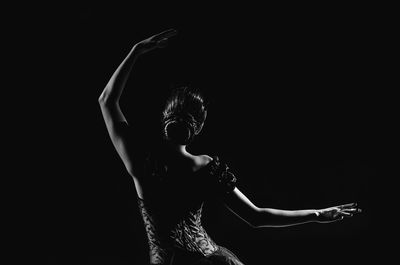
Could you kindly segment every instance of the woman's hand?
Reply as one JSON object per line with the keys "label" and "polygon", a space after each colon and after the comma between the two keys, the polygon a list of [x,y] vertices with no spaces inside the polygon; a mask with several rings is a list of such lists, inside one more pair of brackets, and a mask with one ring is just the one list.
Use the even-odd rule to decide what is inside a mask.
{"label": "woman's hand", "polygon": [[165,47],[169,38],[175,36],[178,32],[174,29],[170,29],[165,31],[158,34],[152,36],[135,44],[134,49],[137,54],[142,54],[157,48],[161,48]]}
{"label": "woman's hand", "polygon": [[341,220],[345,217],[351,217],[355,214],[361,212],[361,209],[357,208],[357,204],[355,203],[348,203],[350,204],[346,204],[328,208],[317,210],[317,217],[316,221],[322,223],[327,223],[336,221]]}

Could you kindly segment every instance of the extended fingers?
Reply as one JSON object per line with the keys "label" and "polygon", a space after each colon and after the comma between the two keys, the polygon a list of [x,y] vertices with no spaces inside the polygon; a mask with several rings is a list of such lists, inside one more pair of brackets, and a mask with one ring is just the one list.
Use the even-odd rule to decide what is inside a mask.
{"label": "extended fingers", "polygon": [[349,209],[345,209],[341,210],[344,212],[355,213],[360,213],[363,211],[359,208],[347,208]]}
{"label": "extended fingers", "polygon": [[168,42],[168,39],[165,38],[160,40],[157,42],[157,47],[162,48],[166,47]]}
{"label": "extended fingers", "polygon": [[352,217],[353,215],[361,212],[361,209],[357,208],[350,208],[346,209],[340,210],[339,215],[343,216],[344,217]]}
{"label": "extended fingers", "polygon": [[342,204],[344,205],[337,206],[338,208],[343,209],[349,208],[353,208],[357,207],[357,203],[353,202],[355,203]]}
{"label": "extended fingers", "polygon": [[342,211],[338,213],[340,214],[338,215],[345,217],[352,217],[353,215],[353,213]]}
{"label": "extended fingers", "polygon": [[173,36],[177,35],[177,30],[173,29],[168,29],[170,30],[167,30],[153,36],[154,40],[157,41],[165,40]]}

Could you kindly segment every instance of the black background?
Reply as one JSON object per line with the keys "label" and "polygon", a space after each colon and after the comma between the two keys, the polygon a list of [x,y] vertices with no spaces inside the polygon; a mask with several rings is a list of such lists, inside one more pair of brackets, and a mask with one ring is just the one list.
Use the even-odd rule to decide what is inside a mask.
{"label": "black background", "polygon": [[[146,264],[147,252],[144,231],[136,204],[133,182],[125,171],[108,137],[97,99],[112,73],[136,42],[169,28],[178,29],[179,35],[171,39],[167,47],[142,56],[137,62],[122,98],[121,105],[128,119],[149,128],[153,126],[166,95],[173,85],[188,84],[202,89],[211,101],[208,118],[203,133],[189,149],[194,152],[222,156],[239,178],[238,187],[258,206],[290,209],[319,208],[357,201],[364,212],[356,217],[332,224],[308,224],[293,227],[252,229],[219,205],[207,205],[204,215],[204,224],[216,242],[234,251],[246,264],[266,264],[271,260],[282,263],[357,262],[371,259],[373,242],[371,203],[372,179],[378,177],[383,133],[381,124],[382,110],[386,105],[378,63],[380,39],[379,10],[369,6],[334,6],[208,5],[199,2],[190,5],[172,6],[98,3],[94,4],[15,7],[8,24],[13,25],[8,42],[12,59],[10,63],[14,106],[8,110],[20,118],[12,120],[11,157],[17,158],[11,165],[14,173],[7,183],[6,229],[5,238],[12,261],[39,255],[42,264]],[[14,148],[17,142],[23,148]]]}

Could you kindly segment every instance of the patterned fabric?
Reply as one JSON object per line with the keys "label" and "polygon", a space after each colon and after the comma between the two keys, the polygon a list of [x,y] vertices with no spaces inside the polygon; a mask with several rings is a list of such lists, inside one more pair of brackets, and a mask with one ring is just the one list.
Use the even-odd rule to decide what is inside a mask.
{"label": "patterned fabric", "polygon": [[244,265],[233,253],[226,248],[219,245],[219,249],[215,252],[209,256],[202,258],[201,258],[190,265],[216,265],[220,264],[227,265]]}
{"label": "patterned fabric", "polygon": [[[138,198],[138,203],[143,219],[148,239],[150,255],[150,264],[176,264],[171,262],[178,249],[180,253],[192,253],[191,256],[199,258],[204,257],[211,257],[214,253],[216,256],[220,248],[209,236],[201,224],[201,219],[204,200],[209,199],[210,196],[215,196],[224,195],[234,190],[236,183],[236,178],[229,170],[228,166],[220,161],[218,157],[214,157],[212,161],[207,165],[194,173],[190,176],[168,178],[164,176],[169,171],[162,171],[155,163],[151,163],[153,171],[148,171],[147,177],[149,178],[146,186],[152,190],[145,193],[145,200]],[[224,264],[243,264],[241,263],[221,263]]]}
{"label": "patterned fabric", "polygon": [[139,208],[143,218],[146,234],[147,234],[149,249],[150,260],[150,264],[163,264],[164,260],[165,260],[167,255],[166,251],[163,246],[162,247],[161,241],[156,231],[156,228],[155,223],[152,216],[150,215],[146,209],[144,202],[142,199],[138,198],[138,202]]}
{"label": "patterned fabric", "polygon": [[167,264],[172,265],[244,265],[233,253],[224,247],[219,246],[217,251],[214,252],[210,255],[206,256],[194,255],[188,255],[188,253],[183,252],[179,251],[175,251],[175,254],[173,260]]}
{"label": "patterned fabric", "polygon": [[197,252],[202,254],[206,256],[207,255],[211,254],[219,248],[211,239],[208,235],[203,227],[202,227],[201,223],[202,205],[195,213],[189,212],[186,218],[176,225],[176,227],[171,231],[171,235],[175,242],[175,246],[188,251],[193,252]]}

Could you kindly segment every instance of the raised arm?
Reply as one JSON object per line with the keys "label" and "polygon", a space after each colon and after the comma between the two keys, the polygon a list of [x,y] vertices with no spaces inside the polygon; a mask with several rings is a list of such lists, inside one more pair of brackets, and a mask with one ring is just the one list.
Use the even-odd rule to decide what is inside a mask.
{"label": "raised arm", "polygon": [[233,192],[228,195],[225,199],[225,203],[228,209],[229,209],[240,218],[247,222],[247,223],[253,227],[280,227],[297,225],[312,222],[327,223],[341,220],[345,217],[351,217],[353,214],[361,212],[361,209],[358,209],[356,203],[352,203],[321,209],[288,210],[269,208],[260,208],[255,205],[236,187]]}
{"label": "raised arm", "polygon": [[170,29],[139,42],[135,44],[126,57],[114,72],[98,99],[108,132],[115,148],[129,173],[133,176],[133,163],[134,155],[132,150],[128,150],[127,145],[128,147],[126,136],[123,131],[124,126],[121,126],[124,122],[127,127],[128,123],[121,110],[119,104],[119,100],[133,66],[137,58],[142,54],[157,48],[164,47],[168,39],[176,34],[176,30]]}

